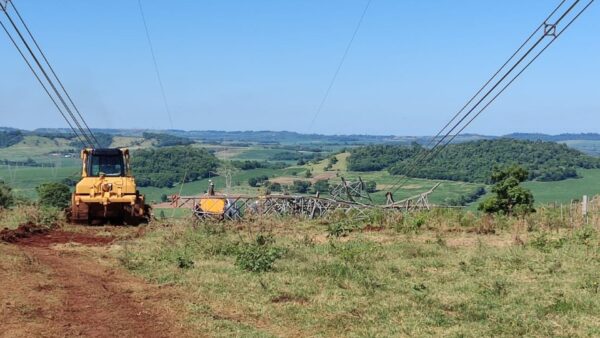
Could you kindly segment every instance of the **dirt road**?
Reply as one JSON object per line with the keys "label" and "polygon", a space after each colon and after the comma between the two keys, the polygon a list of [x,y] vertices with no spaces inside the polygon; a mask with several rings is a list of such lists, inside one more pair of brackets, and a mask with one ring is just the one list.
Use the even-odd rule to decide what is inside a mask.
{"label": "dirt road", "polygon": [[80,336],[89,337],[173,337],[190,336],[184,329],[178,311],[181,307],[181,296],[172,288],[151,285],[119,268],[109,254],[115,240],[105,229],[89,228],[82,228],[76,232],[57,230],[14,238],[10,244],[0,243],[0,337],[29,337],[33,336],[66,337]]}

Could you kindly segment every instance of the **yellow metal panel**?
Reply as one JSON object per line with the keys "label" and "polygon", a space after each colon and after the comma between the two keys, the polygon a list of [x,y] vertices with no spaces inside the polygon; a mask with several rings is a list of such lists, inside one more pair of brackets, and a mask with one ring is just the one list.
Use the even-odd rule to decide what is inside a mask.
{"label": "yellow metal panel", "polygon": [[226,200],[222,198],[210,198],[208,199],[201,199],[200,202],[200,206],[203,211],[209,213],[218,214],[222,214],[225,210]]}

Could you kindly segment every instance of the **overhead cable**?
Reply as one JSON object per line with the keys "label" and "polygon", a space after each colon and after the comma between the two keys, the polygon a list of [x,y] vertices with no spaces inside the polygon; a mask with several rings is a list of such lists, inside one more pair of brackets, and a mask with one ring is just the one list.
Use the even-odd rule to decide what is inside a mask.
{"label": "overhead cable", "polygon": [[145,14],[143,8],[142,4],[142,0],[138,0],[139,9],[143,24],[145,29],[145,33],[151,54],[153,62],[154,68],[159,85],[164,105],[168,118],[169,124],[171,129],[174,129],[173,124],[171,112],[162,78],[155,53],[154,46],[150,34]]}
{"label": "overhead cable", "polygon": [[[25,22],[12,1],[4,1],[4,4],[0,2],[0,8],[4,13],[12,29],[18,38],[16,40],[5,23],[2,22],[2,27],[5,32],[38,81],[41,85],[71,129],[82,143],[86,147],[94,147],[98,145],[97,140],[85,121],[82,115],[74,104],[73,101],[60,80]],[[10,2],[21,23],[25,28],[41,56],[39,57],[29,43],[15,21],[9,13],[8,2]],[[30,60],[22,50],[26,49],[36,67],[33,66]],[[46,62],[45,66],[40,62],[40,57]],[[60,85],[54,84],[55,79]],[[73,109],[77,112],[78,118],[73,111]],[[53,78],[48,74],[50,73],[55,77]],[[62,96],[67,96],[67,100]],[[67,101],[71,102],[71,107]],[[48,87],[52,88],[49,91]],[[83,126],[87,127],[84,130]],[[45,68],[48,67],[49,71]]]}
{"label": "overhead cable", "polygon": [[11,5],[12,6],[20,21],[25,28],[29,36],[35,45],[54,77],[57,81],[61,88],[84,125],[87,132],[96,144],[98,145],[99,143],[97,139],[89,127],[87,123],[83,117],[80,111],[72,99],[69,93],[58,76],[35,38],[18,10],[14,4],[14,1],[10,1]]}
{"label": "overhead cable", "polygon": [[[594,0],[585,1],[577,0],[559,12],[567,1],[563,0],[548,17],[502,66],[467,103],[440,131],[417,156],[413,162],[404,173],[404,178],[392,186],[397,188],[393,192],[399,190],[402,186],[400,182],[405,183],[417,167],[424,162],[431,159],[437,155],[444,149],[469,125],[499,97],[525,70],[561,36],[563,32],[587,10]],[[531,45],[533,37],[541,32],[541,36]],[[566,23],[563,28],[560,26],[566,18]],[[558,12],[558,19],[551,21]],[[434,143],[433,147],[428,147]]]}
{"label": "overhead cable", "polygon": [[373,0],[368,0],[362,12],[361,16],[345,49],[333,75],[325,92],[321,100],[309,125],[309,130],[311,130],[315,123],[317,118],[321,112],[326,102],[337,79],[339,74],[359,31],[370,6]]}

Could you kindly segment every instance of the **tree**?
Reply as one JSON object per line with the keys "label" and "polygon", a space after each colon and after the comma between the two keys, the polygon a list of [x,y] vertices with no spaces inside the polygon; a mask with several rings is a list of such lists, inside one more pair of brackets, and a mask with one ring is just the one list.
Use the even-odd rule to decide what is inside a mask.
{"label": "tree", "polygon": [[311,171],[309,168],[305,173],[305,177],[307,178],[311,178],[313,176]]}
{"label": "tree", "polygon": [[377,191],[377,183],[374,181],[367,181],[365,184],[365,190],[369,193],[373,193]]}
{"label": "tree", "polygon": [[189,146],[178,146],[176,147],[170,147],[154,149],[145,149],[137,150],[132,156],[132,168],[136,177],[136,181],[139,187],[152,186],[161,188],[170,187],[180,183],[184,177],[187,183],[210,177],[210,173],[216,171],[220,162],[214,155],[204,148],[197,148]]}
{"label": "tree", "polygon": [[14,198],[13,196],[11,187],[7,185],[2,181],[0,179],[0,209],[10,207],[14,202]]}
{"label": "tree", "polygon": [[312,187],[312,192],[315,193],[319,192],[320,193],[324,193],[329,191],[329,181],[327,180],[317,180]]}
{"label": "tree", "polygon": [[262,184],[268,180],[268,176],[264,175],[260,176],[254,177],[250,177],[248,180],[248,184],[252,187],[257,187]]}
{"label": "tree", "polygon": [[250,187],[257,187],[259,183],[257,177],[251,177],[248,179],[248,183]]}
{"label": "tree", "polygon": [[491,180],[494,184],[492,191],[495,195],[487,198],[479,205],[478,209],[488,213],[503,213],[508,215],[517,214],[526,214],[535,211],[533,207],[534,199],[531,191],[519,185],[529,177],[529,173],[524,168],[514,165],[504,169],[495,168],[491,176]]}
{"label": "tree", "polygon": [[71,198],[71,192],[69,186],[61,183],[44,183],[37,187],[36,190],[39,198],[39,202],[42,206],[46,206],[60,208],[62,209],[67,207],[69,205]]}
{"label": "tree", "polygon": [[271,191],[277,192],[281,192],[282,191],[282,187],[280,183],[276,182],[272,182],[274,183],[270,183],[269,187]]}
{"label": "tree", "polygon": [[300,193],[306,193],[310,187],[311,185],[311,183],[307,181],[295,180],[293,183],[292,190],[293,192]]}

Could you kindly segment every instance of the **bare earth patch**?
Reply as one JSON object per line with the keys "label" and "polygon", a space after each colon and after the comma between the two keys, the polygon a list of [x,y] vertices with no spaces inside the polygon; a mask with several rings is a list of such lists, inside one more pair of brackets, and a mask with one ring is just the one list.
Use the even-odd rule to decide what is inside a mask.
{"label": "bare earth patch", "polygon": [[[55,230],[37,233],[12,240],[15,244],[0,244],[0,292],[0,320],[3,329],[2,336],[13,337],[45,336],[126,337],[158,337],[189,336],[180,321],[180,306],[175,299],[183,299],[174,289],[150,285],[118,268],[111,267],[108,256],[101,254],[103,250],[108,252],[109,246],[115,239],[111,236],[97,236],[93,228],[78,232]],[[69,250],[68,245],[79,246],[81,250]]]}

